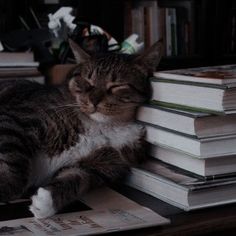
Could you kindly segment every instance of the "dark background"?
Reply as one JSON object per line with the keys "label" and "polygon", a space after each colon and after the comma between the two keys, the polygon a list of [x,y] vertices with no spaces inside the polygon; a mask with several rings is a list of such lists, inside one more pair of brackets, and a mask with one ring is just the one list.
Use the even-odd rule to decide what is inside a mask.
{"label": "dark background", "polygon": [[[164,69],[169,68],[181,68],[193,66],[199,66],[225,64],[236,62],[236,53],[229,50],[231,41],[236,39],[232,39],[232,16],[236,14],[236,1],[230,0],[159,0],[158,3],[165,7],[178,1],[191,1],[193,5],[194,17],[194,25],[195,29],[194,36],[194,51],[192,55],[183,57],[179,56],[175,57],[167,57],[162,60],[160,67]],[[0,0],[0,34],[22,27],[18,15],[22,16],[32,28],[36,27],[31,18],[29,11],[30,6],[34,10],[42,25],[47,28],[48,17],[48,13],[53,13],[61,6],[73,6],[76,10],[77,20],[89,22],[102,27],[112,35],[116,39],[120,42],[124,40],[126,36],[124,26],[127,23],[124,21],[126,12],[125,7],[127,2],[135,3],[135,0],[101,0],[97,1],[89,0],[58,0],[59,4],[45,4],[43,0]]]}

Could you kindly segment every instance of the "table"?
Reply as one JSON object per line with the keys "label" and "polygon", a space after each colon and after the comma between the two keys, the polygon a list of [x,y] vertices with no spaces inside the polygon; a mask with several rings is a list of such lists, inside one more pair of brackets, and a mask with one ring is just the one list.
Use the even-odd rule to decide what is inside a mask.
{"label": "table", "polygon": [[[130,231],[114,233],[109,235],[116,236],[120,235],[124,236],[126,235],[133,236],[193,236],[198,235],[211,236],[236,236],[236,204],[233,204],[187,212],[166,203],[142,192],[129,187],[121,185],[123,186],[115,186],[114,189],[131,199],[137,202],[141,205],[148,207],[159,214],[171,220],[171,224],[159,227],[155,227]],[[33,217],[28,208],[30,201],[27,201],[22,203],[10,205],[0,206],[0,221],[27,217]],[[78,201],[63,209],[63,212],[69,212],[90,209],[86,206]]]}
{"label": "table", "polygon": [[[124,233],[121,235],[137,236],[145,235],[150,236],[190,236],[201,235],[208,236],[212,235],[217,236],[236,236],[236,204],[232,204],[210,208],[203,209],[187,212],[175,207],[142,192],[129,187],[123,186],[119,188],[119,192],[142,205],[147,207],[151,209],[161,215],[172,220],[170,225],[139,230],[135,230],[131,232]],[[120,235],[122,234],[116,233],[115,235]]]}

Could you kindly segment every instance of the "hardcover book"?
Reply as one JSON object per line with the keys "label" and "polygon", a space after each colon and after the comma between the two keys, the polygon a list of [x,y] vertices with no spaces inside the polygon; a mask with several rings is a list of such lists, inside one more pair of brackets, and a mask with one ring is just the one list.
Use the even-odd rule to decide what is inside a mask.
{"label": "hardcover book", "polygon": [[231,65],[213,66],[207,67],[203,67],[191,68],[183,69],[171,70],[155,72],[154,75],[155,77],[164,79],[169,80],[185,81],[190,82],[205,83],[212,84],[225,85],[229,84],[236,83],[236,64]]}
{"label": "hardcover book", "polygon": [[207,113],[175,108],[170,108],[153,104],[147,104],[138,109],[136,119],[147,123],[157,125],[161,127],[170,129],[179,132],[195,136],[198,138],[202,138],[228,135],[232,134],[236,134],[236,114],[222,115],[215,115]]}
{"label": "hardcover book", "polygon": [[199,157],[182,152],[178,150],[173,149],[155,145],[150,145],[149,154],[152,157],[174,166],[178,167],[182,169],[196,174],[202,176],[206,178],[220,178],[226,176],[236,175],[236,155],[213,157],[208,158],[203,156]]}
{"label": "hardcover book", "polygon": [[236,202],[236,177],[234,176],[226,178],[208,180],[185,172],[157,160],[152,159],[141,166],[133,169],[126,183],[130,186],[149,194],[162,200],[185,210],[192,210],[226,204]]}
{"label": "hardcover book", "polygon": [[194,108],[195,110],[208,112],[209,113],[236,113],[236,89],[235,84],[222,85],[218,85],[203,83],[199,83],[183,81],[172,80],[168,80],[160,78],[153,78],[151,82],[152,87],[153,91],[151,99],[157,103],[161,105],[165,104],[167,106],[184,107],[188,109]]}
{"label": "hardcover book", "polygon": [[235,145],[236,141],[236,135],[228,135],[216,137],[203,138],[199,139],[194,136],[188,135],[168,129],[165,129],[154,125],[146,124],[145,125],[147,132],[146,137],[146,141],[154,145],[158,145],[178,150],[186,153],[191,155],[208,157],[215,157],[220,156],[235,155],[236,153]]}
{"label": "hardcover book", "polygon": [[153,93],[152,100],[156,100],[159,104],[162,103],[168,104],[171,106],[184,106],[188,108],[194,108],[200,111],[203,110],[215,113],[219,112],[224,113],[236,113],[236,65],[225,65],[223,66],[219,66],[203,67],[193,68],[174,70],[155,72],[152,81]]}
{"label": "hardcover book", "polygon": [[0,67],[36,67],[40,64],[38,62],[34,61],[34,54],[31,52],[0,52]]}

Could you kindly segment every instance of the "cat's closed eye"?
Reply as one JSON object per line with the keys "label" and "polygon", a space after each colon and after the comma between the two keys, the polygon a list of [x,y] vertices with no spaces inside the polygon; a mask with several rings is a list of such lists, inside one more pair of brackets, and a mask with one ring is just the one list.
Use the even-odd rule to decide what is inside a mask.
{"label": "cat's closed eye", "polygon": [[110,88],[112,94],[117,97],[120,101],[127,102],[131,101],[133,92],[131,87],[127,84],[128,85],[120,85],[114,86]]}
{"label": "cat's closed eye", "polygon": [[125,92],[130,90],[130,86],[127,84],[123,85],[116,85],[111,87],[110,89],[113,94]]}
{"label": "cat's closed eye", "polygon": [[91,91],[94,87],[86,81],[81,78],[76,80],[75,79],[76,85],[75,91],[78,93],[85,93]]}

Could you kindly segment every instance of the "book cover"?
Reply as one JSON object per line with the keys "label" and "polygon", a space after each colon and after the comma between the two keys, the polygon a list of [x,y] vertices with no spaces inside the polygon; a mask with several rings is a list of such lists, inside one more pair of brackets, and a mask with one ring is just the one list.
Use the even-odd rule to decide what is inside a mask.
{"label": "book cover", "polygon": [[145,7],[137,5],[139,6],[135,6],[131,11],[132,17],[132,33],[134,33],[138,34],[140,42],[144,41],[144,36],[145,38],[144,31],[144,8]]}
{"label": "book cover", "polygon": [[172,50],[171,55],[173,56],[177,56],[178,52],[177,43],[178,40],[177,35],[177,26],[176,13],[176,9],[174,8],[172,8],[170,13],[171,29],[171,40]]}
{"label": "book cover", "polygon": [[136,120],[159,126],[165,128],[187,134],[196,136],[199,138],[222,136],[236,134],[236,114],[218,115],[208,113],[204,112],[188,110],[181,107],[172,107],[156,105],[152,103],[153,104],[146,104],[140,107],[137,112],[136,116]]}
{"label": "book cover", "polygon": [[186,153],[200,157],[203,156],[206,158],[211,158],[219,156],[236,155],[235,147],[236,135],[234,134],[232,135],[218,136],[202,138],[198,139],[197,136],[187,134],[154,125],[141,122],[141,123],[145,124],[146,130],[147,131],[146,136],[146,141],[154,145],[158,145],[179,150]]}
{"label": "book cover", "polygon": [[150,104],[146,104],[139,109],[141,113],[143,111],[141,110],[145,108],[161,110],[166,112],[173,113],[180,115],[189,117],[193,118],[197,118],[211,116],[211,114],[210,113],[197,111],[193,109],[186,109],[184,106],[183,108],[177,107],[173,107],[163,106],[156,104],[155,105],[155,101],[151,101]]}
{"label": "book cover", "polygon": [[188,211],[191,210],[228,204],[236,202],[236,192],[235,185],[236,187],[235,177],[224,179],[203,180],[195,176],[190,175],[185,172],[177,170],[172,167],[170,168],[166,165],[154,163],[150,163],[140,167],[132,168],[131,174],[127,180],[126,184],[132,187],[151,195],[168,203]]}
{"label": "book cover", "polygon": [[5,68],[0,68],[0,78],[12,77],[16,77],[33,76],[40,76],[41,74],[36,67],[3,67]]}
{"label": "book cover", "polygon": [[236,108],[236,83],[233,83],[225,85],[214,84],[194,82],[157,78],[151,81],[152,91],[152,96],[151,100],[162,102],[169,104],[176,104],[189,108],[191,107],[195,109],[200,111],[205,110],[211,111],[208,113],[215,113],[219,112],[224,113],[233,113]]}
{"label": "book cover", "polygon": [[171,56],[172,54],[172,46],[173,46],[171,42],[171,8],[165,8],[165,21],[166,25],[165,30],[166,36],[165,34],[166,43],[165,41],[166,49],[166,56]]}
{"label": "book cover", "polygon": [[207,67],[189,68],[185,69],[171,70],[155,72],[154,75],[155,77],[163,79],[173,80],[190,82],[203,83],[219,85],[226,85],[234,83],[236,83],[236,64],[231,65],[213,66]]}
{"label": "book cover", "polygon": [[157,159],[163,162],[182,169],[183,170],[187,171],[202,177],[205,179],[211,179],[222,178],[232,176],[236,176],[236,155],[218,157],[216,158],[206,158],[203,156],[199,157],[187,154],[183,152],[172,149],[150,144],[149,147],[149,155],[153,158]]}
{"label": "book cover", "polygon": [[234,172],[234,175],[225,175],[218,178],[214,178],[214,176],[212,176],[204,177],[179,168],[168,164],[156,159],[150,159],[140,167],[142,169],[155,175],[159,178],[163,179],[163,181],[167,181],[178,185],[188,189],[191,191],[195,191],[197,190],[209,188],[213,188],[217,186],[227,185],[236,183],[236,177]]}
{"label": "book cover", "polygon": [[7,64],[24,63],[28,64],[26,63],[34,62],[34,54],[31,52],[0,52],[0,66],[1,66],[3,62],[3,64]]}

